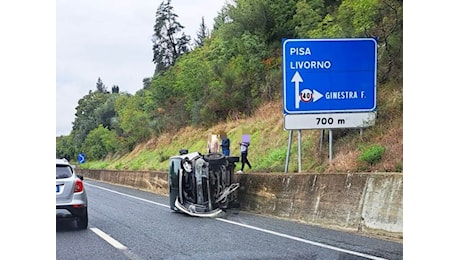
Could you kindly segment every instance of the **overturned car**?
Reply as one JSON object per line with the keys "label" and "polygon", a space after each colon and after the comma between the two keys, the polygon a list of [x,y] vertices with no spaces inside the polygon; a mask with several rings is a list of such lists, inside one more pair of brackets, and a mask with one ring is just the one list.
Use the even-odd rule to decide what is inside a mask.
{"label": "overturned car", "polygon": [[175,211],[185,213],[192,216],[207,217],[216,217],[220,215],[224,209],[238,207],[235,191],[239,188],[239,183],[234,183],[234,173],[235,163],[239,161],[239,157],[225,156],[219,153],[211,153],[204,155],[197,152],[190,153],[184,149],[180,151],[180,155],[170,157],[168,180],[170,204],[170,208]]}

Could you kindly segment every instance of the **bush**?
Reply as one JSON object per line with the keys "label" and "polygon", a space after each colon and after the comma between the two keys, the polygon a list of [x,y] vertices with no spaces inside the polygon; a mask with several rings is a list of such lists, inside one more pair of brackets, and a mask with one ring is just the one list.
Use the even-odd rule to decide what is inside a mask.
{"label": "bush", "polygon": [[382,146],[375,144],[377,145],[372,145],[372,146],[366,149],[364,149],[358,159],[359,161],[364,162],[365,162],[371,165],[375,164],[380,161],[380,160],[386,149],[386,148]]}

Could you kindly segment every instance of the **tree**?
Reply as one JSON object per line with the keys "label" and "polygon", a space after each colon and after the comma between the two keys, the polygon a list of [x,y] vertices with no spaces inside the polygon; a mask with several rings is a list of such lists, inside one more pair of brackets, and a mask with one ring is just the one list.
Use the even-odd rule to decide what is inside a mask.
{"label": "tree", "polygon": [[268,2],[264,0],[238,0],[236,6],[229,7],[229,16],[233,22],[236,26],[235,30],[239,31],[240,35],[244,33],[255,34],[260,38],[266,43],[269,38],[271,31],[275,24],[273,13]]}
{"label": "tree", "polygon": [[173,8],[171,5],[170,0],[166,0],[166,2],[163,1],[158,8],[156,14],[156,21],[154,27],[154,35],[152,36],[153,48],[153,62],[156,64],[155,73],[161,72],[173,65],[177,58],[181,55],[189,51],[189,47],[190,37],[181,32],[184,27],[176,20],[178,16],[173,12]]}
{"label": "tree", "polygon": [[117,138],[115,133],[103,127],[101,123],[98,127],[90,131],[82,146],[82,149],[90,159],[95,160],[100,160],[112,153],[116,152],[118,147],[117,144]]}
{"label": "tree", "polygon": [[303,38],[313,38],[316,36],[311,32],[318,28],[323,20],[325,13],[325,9],[323,4],[321,0],[312,0],[310,1],[299,1],[296,6],[297,10],[295,15],[293,17],[294,22],[298,26],[295,26],[295,30],[298,37]]}
{"label": "tree", "polygon": [[229,10],[233,5],[227,2],[226,3],[221,9],[218,13],[216,17],[214,18],[213,31],[216,31],[222,26],[226,23],[230,22],[231,20],[229,16]]}
{"label": "tree", "polygon": [[105,86],[99,78],[97,84],[96,83],[97,90],[93,92],[90,89],[89,93],[79,100],[76,109],[75,119],[73,125],[72,132],[74,136],[74,141],[78,150],[90,131],[94,129],[100,124],[101,124],[111,130],[113,128],[111,124],[114,118],[117,116],[114,107],[115,100],[118,95],[114,95],[107,91]]}
{"label": "tree", "polygon": [[107,89],[105,85],[102,81],[100,77],[99,77],[97,82],[96,85],[96,91],[103,93],[108,93]]}
{"label": "tree", "polygon": [[64,136],[56,137],[56,158],[65,158],[69,161],[76,159],[76,154],[75,147],[73,143],[73,135],[71,134],[67,136]]}
{"label": "tree", "polygon": [[147,77],[143,79],[143,89],[146,89],[150,87],[151,86],[152,78],[153,77]]}
{"label": "tree", "polygon": [[204,41],[209,35],[209,31],[205,24],[204,19],[204,17],[202,17],[202,21],[200,24],[199,29],[197,33],[197,39],[195,39],[195,45],[199,47],[201,47],[204,45]]}
{"label": "tree", "polygon": [[119,93],[119,86],[117,85],[113,85],[112,88],[112,94]]}
{"label": "tree", "polygon": [[118,116],[117,118],[119,126],[121,130],[121,136],[124,140],[124,144],[126,145],[125,149],[130,150],[137,144],[150,138],[151,132],[151,119],[148,113],[145,112],[143,108],[143,99],[138,95],[132,96],[124,95],[120,95],[115,102],[115,109]]}

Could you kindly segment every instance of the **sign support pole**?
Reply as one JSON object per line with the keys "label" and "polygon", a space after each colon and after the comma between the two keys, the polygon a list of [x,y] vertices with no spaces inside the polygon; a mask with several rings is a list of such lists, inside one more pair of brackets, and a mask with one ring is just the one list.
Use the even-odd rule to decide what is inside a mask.
{"label": "sign support pole", "polygon": [[319,147],[320,145],[319,149],[321,154],[322,152],[323,143],[324,135],[324,129],[319,130],[321,131],[320,134],[320,142]]}
{"label": "sign support pole", "polygon": [[301,173],[301,130],[298,130],[298,172]]}
{"label": "sign support pole", "polygon": [[332,152],[333,146],[332,148],[333,136],[332,129],[329,129],[329,162],[331,165],[332,161]]}
{"label": "sign support pole", "polygon": [[289,172],[288,171],[289,158],[290,152],[291,142],[292,140],[293,130],[290,130],[289,135],[288,145],[286,157],[285,169],[285,173]]}

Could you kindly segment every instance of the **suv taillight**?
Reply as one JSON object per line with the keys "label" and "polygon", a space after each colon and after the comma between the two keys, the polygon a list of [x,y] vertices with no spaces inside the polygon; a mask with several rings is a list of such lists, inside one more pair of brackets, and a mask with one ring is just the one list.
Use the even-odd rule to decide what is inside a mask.
{"label": "suv taillight", "polygon": [[74,192],[82,192],[83,190],[83,181],[82,183],[81,179],[77,178],[75,184]]}

